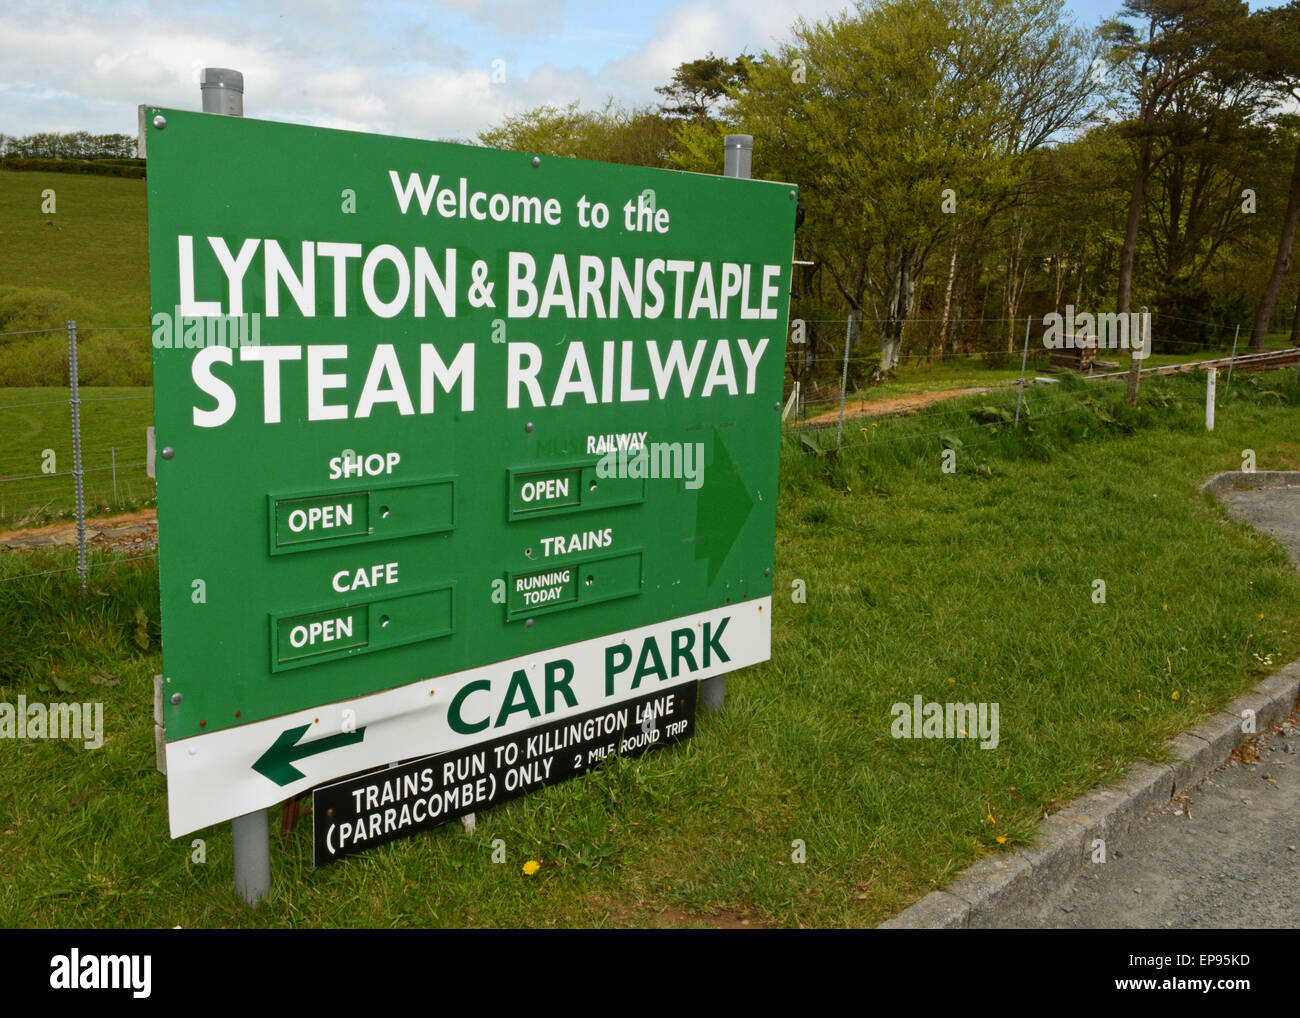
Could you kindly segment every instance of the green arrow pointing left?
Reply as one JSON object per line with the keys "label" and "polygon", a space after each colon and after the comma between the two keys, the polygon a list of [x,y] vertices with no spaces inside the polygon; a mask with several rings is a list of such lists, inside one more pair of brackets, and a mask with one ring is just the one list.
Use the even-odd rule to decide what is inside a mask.
{"label": "green arrow pointing left", "polygon": [[365,728],[361,728],[351,733],[339,733],[307,744],[299,745],[299,740],[309,729],[310,725],[302,725],[283,732],[266,752],[261,755],[253,765],[253,769],[265,777],[283,786],[306,777],[294,764],[304,758],[363,741]]}

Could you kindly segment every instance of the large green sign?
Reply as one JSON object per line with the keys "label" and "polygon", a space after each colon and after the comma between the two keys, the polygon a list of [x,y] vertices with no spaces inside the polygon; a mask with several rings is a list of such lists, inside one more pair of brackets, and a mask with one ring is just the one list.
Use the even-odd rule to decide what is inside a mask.
{"label": "large green sign", "polygon": [[[165,712],[173,835],[262,806],[330,777],[585,712],[605,703],[767,658],[781,393],[796,192],[788,185],[627,167],[152,108],[148,112],[148,178]],[[295,756],[287,770],[257,762],[274,751]]]}

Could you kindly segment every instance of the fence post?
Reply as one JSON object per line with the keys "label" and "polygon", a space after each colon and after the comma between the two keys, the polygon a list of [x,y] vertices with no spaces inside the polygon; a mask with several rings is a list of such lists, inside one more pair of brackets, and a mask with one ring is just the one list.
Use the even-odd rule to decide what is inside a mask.
{"label": "fence post", "polygon": [[846,398],[847,370],[850,348],[850,342],[852,331],[853,311],[850,310],[847,324],[844,356],[842,372],[841,397],[839,421],[837,433],[837,449],[841,447]]}
{"label": "fence post", "polygon": [[1019,383],[1014,427],[1018,430],[1018,423],[1020,414],[1022,397],[1025,384],[1025,377],[1027,354],[1032,320],[1032,316],[1027,316],[1025,341],[1022,356],[1022,368]]}
{"label": "fence post", "polygon": [[787,401],[782,414],[782,422],[784,423],[790,415],[792,411],[799,403],[800,391],[800,382],[796,379],[793,383],[791,395]]}
{"label": "fence post", "polygon": [[70,400],[73,438],[73,468],[78,549],[77,562],[77,572],[82,588],[86,586],[86,559],[84,493],[84,481],[82,461],[79,386],[76,327],[75,321],[68,321]]}
{"label": "fence post", "polygon": [[112,491],[113,489],[113,504],[115,508],[118,503],[118,498],[116,474],[115,447],[111,447]]}
{"label": "fence post", "polygon": [[1206,418],[1206,431],[1213,431],[1215,420],[1215,406],[1217,375],[1217,369],[1211,366],[1207,371]]}
{"label": "fence post", "polygon": [[1225,398],[1230,389],[1233,368],[1240,329],[1240,325],[1238,324],[1234,333],[1234,339],[1227,377],[1225,384]]}

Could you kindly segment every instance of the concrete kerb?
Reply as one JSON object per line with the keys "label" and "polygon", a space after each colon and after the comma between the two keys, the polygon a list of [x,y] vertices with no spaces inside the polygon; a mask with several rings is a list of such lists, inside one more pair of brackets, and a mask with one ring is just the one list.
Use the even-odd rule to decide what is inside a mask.
{"label": "concrete kerb", "polygon": [[[1300,663],[1297,659],[1218,712],[1166,743],[1174,762],[1169,764],[1136,763],[1120,784],[1096,788],[1039,823],[1037,844],[986,858],[970,866],[948,889],[935,891],[876,928],[883,929],[932,928],[979,928],[994,925],[999,915],[1016,904],[1036,900],[1057,889],[1087,866],[1099,838],[1109,850],[1137,821],[1201,781],[1225,761],[1240,744],[1292,713],[1300,696]],[[1266,488],[1300,486],[1300,471],[1227,471],[1210,478],[1200,488],[1214,497],[1234,488]],[[1246,722],[1254,711],[1253,731]]]}
{"label": "concrete kerb", "polygon": [[1165,743],[1176,760],[1171,764],[1136,763],[1120,784],[1096,788],[1040,823],[1036,845],[985,858],[970,866],[948,889],[935,891],[876,928],[882,929],[955,928],[987,928],[1011,907],[1043,898],[1087,867],[1099,838],[1110,852],[1135,822],[1167,803],[1176,794],[1200,782],[1227,759],[1235,748],[1251,736],[1241,712],[1255,711],[1255,733],[1288,716],[1296,707],[1300,689],[1300,663],[1298,659],[1189,731],[1183,733]]}
{"label": "concrete kerb", "polygon": [[1227,471],[1215,475],[1201,485],[1200,490],[1217,497],[1226,491],[1236,488],[1251,488],[1255,489],[1300,486],[1300,471],[1242,471]]}

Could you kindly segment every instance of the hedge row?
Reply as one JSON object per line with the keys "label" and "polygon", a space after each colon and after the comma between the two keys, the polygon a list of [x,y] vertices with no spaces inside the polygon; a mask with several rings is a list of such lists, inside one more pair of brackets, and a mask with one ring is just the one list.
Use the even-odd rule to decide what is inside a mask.
{"label": "hedge row", "polygon": [[90,174],[136,178],[144,178],[146,174],[146,162],[142,159],[110,158],[94,160],[6,157],[0,160],[0,169],[23,171],[39,171]]}

